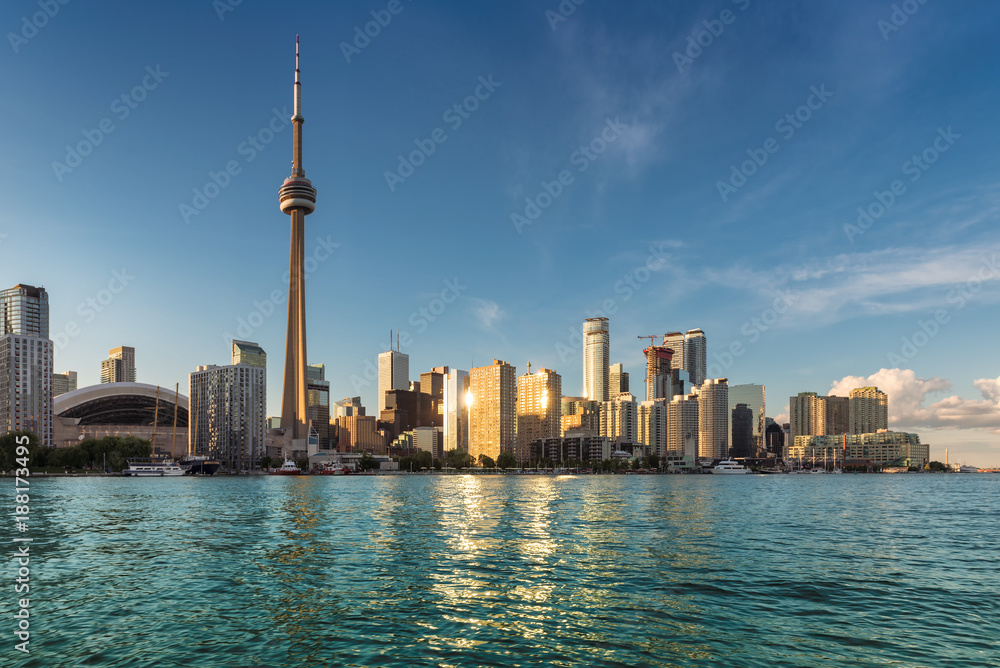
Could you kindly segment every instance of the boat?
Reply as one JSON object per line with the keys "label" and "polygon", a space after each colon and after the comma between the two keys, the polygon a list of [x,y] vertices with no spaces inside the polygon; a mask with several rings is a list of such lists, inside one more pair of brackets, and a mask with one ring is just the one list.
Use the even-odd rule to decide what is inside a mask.
{"label": "boat", "polygon": [[749,473],[749,469],[733,460],[724,460],[710,470],[714,474],[745,474]]}
{"label": "boat", "polygon": [[979,471],[978,467],[969,465],[957,465],[953,468],[953,472],[962,473],[978,473]]}
{"label": "boat", "polygon": [[164,477],[183,476],[184,472],[182,468],[171,459],[155,459],[144,458],[128,460],[129,468],[123,471],[122,474],[127,476],[144,477]]}
{"label": "boat", "polygon": [[761,474],[781,474],[785,472],[779,468],[761,468],[756,471],[756,473]]}
{"label": "boat", "polygon": [[178,464],[182,469],[185,475],[205,475],[212,476],[221,466],[221,462],[217,459],[201,455],[187,455],[180,460]]}
{"label": "boat", "polygon": [[270,469],[269,474],[272,475],[300,475],[302,472],[300,468],[291,459],[286,459],[281,467],[276,469]]}
{"label": "boat", "polygon": [[317,475],[344,475],[349,473],[349,469],[339,462],[330,462],[319,468],[316,469],[312,472]]}

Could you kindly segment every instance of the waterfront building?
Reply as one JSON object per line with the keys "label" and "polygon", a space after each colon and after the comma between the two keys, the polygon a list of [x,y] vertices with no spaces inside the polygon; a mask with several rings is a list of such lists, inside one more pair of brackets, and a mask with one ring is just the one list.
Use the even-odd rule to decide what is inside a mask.
{"label": "waterfront building", "polygon": [[565,436],[553,438],[537,439],[529,443],[527,460],[533,463],[546,458],[551,460],[554,465],[561,465],[568,462],[600,462],[610,459],[613,451],[611,440],[606,437],[585,433],[571,432]]}
{"label": "waterfront building", "polygon": [[733,458],[741,458],[754,457],[758,455],[753,433],[754,411],[744,403],[739,403],[732,408],[730,449],[729,456]]}
{"label": "waterfront building", "polygon": [[806,463],[826,461],[831,467],[835,460],[839,465],[848,460],[867,460],[878,466],[915,466],[921,469],[930,462],[929,445],[920,443],[918,434],[883,430],[879,432],[858,434],[797,436],[788,453],[790,458]]}
{"label": "waterfront building", "polygon": [[824,405],[825,424],[824,435],[838,435],[852,433],[849,410],[849,398],[833,395],[821,397]]}
{"label": "waterfront building", "polygon": [[378,355],[378,404],[380,412],[387,408],[386,399],[386,393],[393,390],[410,390],[409,371],[409,355],[391,350]]}
{"label": "waterfront building", "polygon": [[668,402],[664,399],[642,401],[637,407],[637,438],[638,442],[646,445],[651,453],[666,456],[668,447],[668,427],[667,406]]}
{"label": "waterfront building", "polygon": [[127,382],[132,383],[136,382],[135,348],[126,346],[120,346],[109,351],[108,358],[102,362],[101,371],[101,383]]}
{"label": "waterfront building", "polygon": [[772,421],[766,428],[766,451],[780,458],[785,458],[785,435],[784,431],[780,425]]}
{"label": "waterfront building", "polygon": [[556,438],[561,437],[561,401],[562,395],[561,376],[555,371],[543,368],[536,372],[525,374],[517,378],[516,412],[517,416],[517,449],[516,456],[519,461],[527,460],[528,456],[527,447],[530,442],[537,439]]}
{"label": "waterfront building", "polygon": [[477,464],[480,455],[486,455],[495,461],[501,452],[512,452],[515,442],[516,402],[516,372],[515,367],[501,360],[494,359],[492,365],[470,369],[469,373],[470,431],[469,453]]}
{"label": "waterfront building", "polygon": [[699,386],[703,384],[706,379],[707,351],[707,342],[704,332],[700,329],[693,329],[685,333],[683,363],[684,369],[688,372],[692,385]]}
{"label": "waterfront building", "polygon": [[64,373],[53,373],[51,388],[53,397],[70,392],[75,391],[78,387],[77,371],[68,371]]}
{"label": "waterfront building", "polygon": [[468,451],[469,443],[469,407],[465,401],[470,390],[469,381],[469,372],[465,370],[451,369],[444,375],[443,393],[444,451],[461,450]]}
{"label": "waterfront building", "polygon": [[315,364],[307,366],[308,415],[312,430],[314,430],[318,439],[318,449],[323,450],[329,449],[332,438],[329,392],[330,383],[325,378],[325,364]]}
{"label": "waterfront building", "polygon": [[584,397],[563,397],[561,403],[562,407],[561,422],[561,435],[565,435],[569,430],[585,430],[596,434],[600,432],[600,417],[602,403],[588,400]]}
{"label": "waterfront building", "polygon": [[[751,442],[748,448],[739,447],[739,451],[748,453],[738,456],[745,457],[754,457],[761,456],[765,450],[766,408],[766,386],[755,384],[729,385],[729,407],[730,413],[739,404],[744,404],[753,412]],[[736,449],[736,444],[730,439],[730,449]],[[731,422],[730,435],[736,434]]]}
{"label": "waterfront building", "polygon": [[205,365],[190,373],[188,393],[190,399],[189,440],[193,454],[218,458],[226,468],[235,471],[248,471],[259,467],[259,461],[265,455],[266,385],[266,369],[243,364],[225,366]]}
{"label": "waterfront building", "polygon": [[444,456],[443,451],[443,429],[440,427],[418,427],[413,430],[413,447],[420,450],[429,452],[433,458],[441,458]]}
{"label": "waterfront building", "polygon": [[634,443],[637,439],[637,403],[634,396],[630,393],[623,393],[608,401],[603,402],[600,412],[600,434],[617,443]]}
{"label": "waterfront building", "polygon": [[609,332],[609,319],[604,317],[586,318],[583,324],[583,392],[588,400],[605,402],[609,400],[609,351],[610,347]]}
{"label": "waterfront building", "polygon": [[804,435],[824,435],[826,427],[826,405],[822,398],[815,392],[801,392],[797,396],[789,397],[791,438]]}
{"label": "waterfront building", "polygon": [[609,398],[625,392],[629,392],[629,374],[625,371],[622,363],[612,364],[609,370]]}
{"label": "waterfront building", "polygon": [[266,369],[267,365],[267,354],[258,343],[239,340],[231,340],[232,356],[232,365],[244,364],[244,365]]}
{"label": "waterfront building", "polygon": [[0,430],[4,433],[15,431],[31,431],[42,445],[54,445],[52,396],[53,359],[53,343],[49,338],[49,296],[43,287],[19,284],[0,292],[0,399]]}
{"label": "waterfront building", "polygon": [[356,415],[337,417],[336,422],[338,441],[337,449],[341,452],[369,452],[373,454],[385,454],[386,444],[385,434],[378,429],[378,419],[374,416]]}
{"label": "waterfront building", "polygon": [[876,387],[870,386],[851,390],[849,394],[849,409],[850,433],[859,434],[877,432],[888,428],[888,398],[886,393],[881,391]]}
{"label": "waterfront building", "polygon": [[730,417],[728,391],[728,379],[707,379],[698,390],[699,414],[699,434],[698,438],[699,458],[725,459],[729,453],[729,421]]}
{"label": "waterfront building", "polygon": [[699,434],[699,394],[695,391],[686,395],[675,395],[667,406],[667,432],[668,436],[667,449],[669,454],[679,456],[689,456],[695,459],[699,454],[698,442]]}

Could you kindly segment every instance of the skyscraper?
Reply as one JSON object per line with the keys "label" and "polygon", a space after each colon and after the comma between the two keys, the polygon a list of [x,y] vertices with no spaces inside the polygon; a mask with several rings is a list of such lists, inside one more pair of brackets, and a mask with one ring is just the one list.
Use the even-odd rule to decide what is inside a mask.
{"label": "skyscraper", "polygon": [[474,368],[469,371],[470,391],[470,432],[469,453],[476,463],[481,455],[486,455],[495,461],[501,452],[511,452],[514,446],[515,432],[516,371],[514,367],[501,360],[494,359],[491,366]]}
{"label": "skyscraper", "polygon": [[790,435],[788,443],[794,443],[794,437],[805,435],[824,435],[826,426],[826,405],[822,398],[815,392],[801,392],[797,396],[789,397],[790,419]]}
{"label": "skyscraper", "polygon": [[606,317],[587,318],[583,325],[583,393],[588,399],[603,402],[609,400],[609,321]]}
{"label": "skyscraper", "polygon": [[282,427],[290,430],[292,442],[308,440],[307,374],[304,251],[304,230],[305,216],[315,211],[316,190],[305,176],[302,157],[302,127],[304,120],[301,114],[301,89],[299,63],[299,43],[297,35],[293,112],[291,119],[293,127],[293,149],[292,172],[279,190],[279,204],[281,212],[290,215],[291,228],[289,289],[281,421]]}
{"label": "skyscraper", "polygon": [[636,443],[638,438],[637,427],[637,404],[634,396],[630,393],[623,393],[608,401],[603,402],[600,414],[600,435],[608,438],[612,441],[620,443]]}
{"label": "skyscraper", "polygon": [[[744,404],[753,412],[751,438],[751,443],[748,450],[739,449],[742,454],[733,456],[748,457],[754,457],[765,451],[766,405],[766,386],[755,384],[729,385],[729,410],[732,411],[739,404]],[[735,427],[731,422],[730,438],[730,449],[737,448],[737,444],[731,440],[735,432]]]}
{"label": "skyscraper", "polygon": [[842,435],[851,433],[850,410],[850,401],[848,397],[843,397],[832,395],[821,397],[825,406],[825,435]]}
{"label": "skyscraper", "polygon": [[698,457],[699,417],[699,398],[697,392],[685,395],[675,395],[667,406],[667,429],[668,437],[667,446],[668,454],[690,456],[694,458]]}
{"label": "skyscraper", "polygon": [[757,456],[757,448],[753,440],[754,412],[746,403],[738,403],[731,409],[731,435],[729,456],[743,458]]}
{"label": "skyscraper", "polygon": [[219,458],[225,467],[235,471],[246,471],[258,467],[265,450],[265,429],[266,369],[243,364],[224,366],[199,366],[195,372],[189,374],[190,417],[189,422],[189,443],[193,454]]}
{"label": "skyscraper", "polygon": [[648,446],[651,453],[663,456],[667,454],[668,444],[668,422],[667,401],[662,399],[642,401],[638,406],[637,413],[637,441]]}
{"label": "skyscraper", "polygon": [[109,351],[108,358],[102,362],[101,373],[101,383],[130,382],[136,382],[135,348],[126,346],[120,346]]}
{"label": "skyscraper", "polygon": [[706,379],[707,349],[707,342],[704,332],[700,329],[694,329],[688,331],[685,335],[684,348],[684,368],[689,374],[691,383],[696,386],[702,385]]}
{"label": "skyscraper", "polygon": [[671,378],[672,364],[672,350],[665,346],[649,346],[644,351],[647,360],[646,369],[646,400],[664,399],[669,402],[673,395]]}
{"label": "skyscraper", "polygon": [[561,376],[553,370],[543,368],[534,373],[527,373],[517,378],[517,397],[516,402],[518,451],[516,455],[520,462],[528,459],[528,444],[537,439],[556,438],[561,437],[561,401],[562,395]]}
{"label": "skyscraper", "polygon": [[629,374],[624,371],[623,364],[617,363],[612,365],[609,370],[609,397],[613,397],[624,392],[629,392]]}
{"label": "skyscraper", "polygon": [[851,434],[859,434],[876,433],[881,429],[888,429],[888,398],[886,393],[873,386],[852,389],[849,394],[849,409],[851,430]]}
{"label": "skyscraper", "polygon": [[469,413],[466,401],[466,396],[469,391],[469,372],[464,370],[452,369],[445,375],[444,384],[444,450],[463,450],[468,451],[469,429]]}
{"label": "skyscraper", "polygon": [[699,456],[705,458],[722,459],[728,457],[730,433],[728,433],[730,416],[728,392],[728,379],[708,379],[698,388],[699,411],[699,434],[698,438]]}
{"label": "skyscraper", "polygon": [[329,396],[330,384],[325,378],[325,364],[315,364],[307,366],[308,382],[307,386],[308,394],[308,414],[312,429],[316,432],[318,439],[318,449],[328,450],[331,442],[330,406]]}
{"label": "skyscraper", "polygon": [[379,412],[387,409],[386,392],[393,390],[409,390],[409,355],[400,352],[391,350],[378,355],[378,400]]}
{"label": "skyscraper", "polygon": [[78,387],[77,371],[68,371],[65,373],[53,373],[52,380],[52,386],[51,388],[53,397],[70,392],[75,391]]}
{"label": "skyscraper", "polygon": [[233,339],[231,343],[232,351],[232,364],[244,364],[251,366],[262,368],[266,368],[267,355],[258,343],[238,340]]}
{"label": "skyscraper", "polygon": [[29,431],[35,434],[42,445],[53,445],[52,391],[53,345],[49,337],[49,306],[47,292],[42,288],[21,284],[0,292],[0,397],[0,429],[4,433],[12,431]]}
{"label": "skyscraper", "polygon": [[672,356],[671,365],[673,369],[686,370],[684,362],[685,342],[685,338],[683,332],[668,332],[664,336],[662,345],[672,351]]}

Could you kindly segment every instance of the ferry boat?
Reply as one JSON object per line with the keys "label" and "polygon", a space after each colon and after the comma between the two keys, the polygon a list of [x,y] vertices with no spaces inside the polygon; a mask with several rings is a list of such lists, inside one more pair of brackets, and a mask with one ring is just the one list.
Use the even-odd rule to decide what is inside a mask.
{"label": "ferry boat", "polygon": [[292,460],[286,459],[281,467],[276,469],[271,469],[269,472],[270,475],[300,475],[302,472],[300,468]]}
{"label": "ferry boat", "polygon": [[749,469],[735,461],[731,460],[723,460],[710,471],[714,474],[745,474],[749,473]]}
{"label": "ferry boat", "polygon": [[182,469],[185,475],[203,475],[212,476],[221,466],[221,461],[206,456],[188,455],[181,459],[178,464]]}
{"label": "ferry boat", "polygon": [[978,467],[969,465],[955,465],[952,471],[959,473],[978,473],[979,471]]}
{"label": "ferry boat", "polygon": [[313,473],[317,475],[344,475],[349,473],[349,469],[338,462],[330,462],[321,467],[314,469]]}
{"label": "ferry boat", "polygon": [[122,474],[127,476],[146,477],[164,477],[183,476],[185,471],[176,463],[168,459],[134,459],[129,461],[129,468],[123,471]]}

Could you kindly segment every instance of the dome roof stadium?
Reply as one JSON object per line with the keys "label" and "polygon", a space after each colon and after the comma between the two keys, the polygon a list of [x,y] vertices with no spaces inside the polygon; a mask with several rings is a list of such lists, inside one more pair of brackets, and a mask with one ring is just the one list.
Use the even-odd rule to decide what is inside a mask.
{"label": "dome roof stadium", "polygon": [[[127,425],[152,426],[155,420],[159,426],[173,426],[175,390],[141,383],[126,383],[122,382],[93,385],[53,397],[53,413],[56,417],[77,419],[79,425]],[[177,426],[186,428],[188,424],[189,406],[188,398],[180,394],[177,399]],[[157,393],[159,398],[159,408],[157,412]]]}

